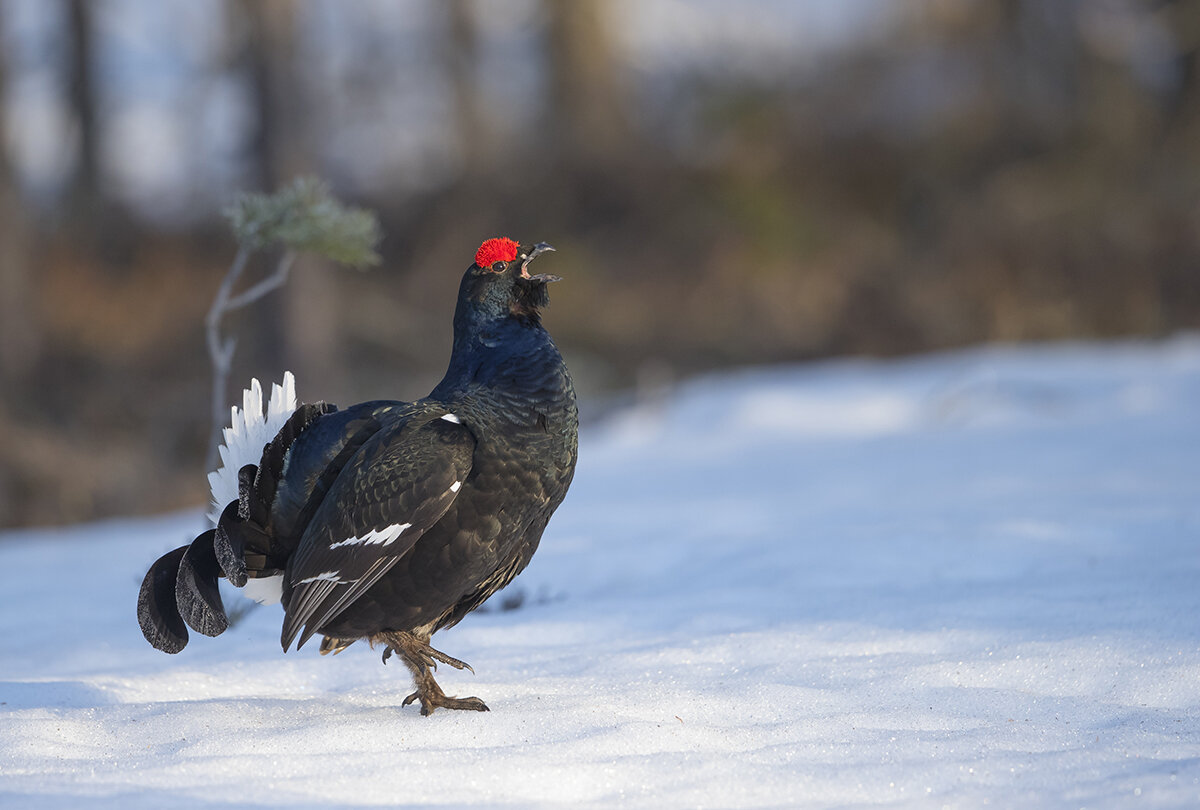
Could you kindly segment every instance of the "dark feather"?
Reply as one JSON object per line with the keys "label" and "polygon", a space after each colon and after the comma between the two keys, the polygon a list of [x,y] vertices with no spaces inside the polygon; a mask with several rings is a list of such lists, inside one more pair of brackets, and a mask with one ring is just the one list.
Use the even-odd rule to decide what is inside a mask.
{"label": "dark feather", "polygon": [[215,530],[208,530],[197,537],[188,547],[180,562],[177,577],[175,594],[179,612],[189,627],[202,635],[214,637],[224,632],[228,626],[228,621],[218,587],[218,581],[221,571],[216,559],[213,546]]}
{"label": "dark feather", "polygon": [[176,582],[180,562],[189,547],[183,546],[161,557],[151,566],[143,580],[138,596],[138,621],[144,636],[151,645],[164,652],[174,654],[183,650],[189,640],[188,632],[180,613],[176,599]]}
{"label": "dark feather", "polygon": [[289,448],[286,459],[286,471],[274,485],[275,492],[269,522],[264,525],[271,539],[270,556],[281,559],[280,568],[295,550],[306,526],[323,501],[330,487],[345,465],[358,451],[367,440],[409,407],[408,402],[374,401],[359,404],[341,411],[332,412],[311,423]]}
{"label": "dark feather", "polygon": [[244,528],[246,522],[239,516],[239,501],[231,501],[224,509],[218,521],[213,540],[214,556],[230,583],[237,587],[244,587],[247,580],[247,571],[245,559],[246,540]]}
{"label": "dark feather", "polygon": [[[304,627],[300,645],[371,586],[448,510],[470,469],[475,440],[468,428],[441,419],[444,409],[412,417],[372,437],[345,466],[307,528],[299,546],[288,566],[284,599],[286,615],[280,642],[286,650]],[[348,542],[408,523],[399,535],[386,542]],[[337,581],[319,578],[326,573],[336,573]]]}
{"label": "dark feather", "polygon": [[241,467],[238,472],[238,485],[239,497],[237,503],[237,516],[243,520],[257,519],[260,523],[265,521],[269,509],[269,505],[262,504],[253,491],[253,486],[259,470],[259,465],[247,464]]}
{"label": "dark feather", "polygon": [[302,404],[288,419],[276,436],[265,446],[263,454],[252,480],[252,486],[244,497],[248,500],[246,511],[241,513],[243,518],[265,527],[270,520],[270,513],[289,453],[293,445],[318,419],[337,410],[333,404],[320,402],[312,404]]}

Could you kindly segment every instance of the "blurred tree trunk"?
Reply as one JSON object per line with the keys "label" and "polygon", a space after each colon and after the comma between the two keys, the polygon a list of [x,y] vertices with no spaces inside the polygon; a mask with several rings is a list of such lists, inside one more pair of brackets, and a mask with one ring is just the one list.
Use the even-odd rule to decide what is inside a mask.
{"label": "blurred tree trunk", "polygon": [[1186,127],[1200,118],[1200,5],[1190,0],[1167,0],[1161,13],[1176,39],[1178,50],[1176,58],[1179,74],[1179,81],[1170,99],[1168,115],[1171,124],[1178,122]]}
{"label": "blurred tree trunk", "polygon": [[[1195,149],[1200,140],[1200,5],[1192,0],[1171,0],[1159,11],[1176,40],[1178,81],[1166,101],[1164,112],[1164,144],[1155,151],[1173,180],[1174,193],[1186,188],[1187,211],[1200,211],[1200,150]],[[1159,282],[1164,322],[1172,328],[1189,327],[1200,319],[1200,233],[1194,214],[1179,217],[1176,238],[1167,244],[1167,255],[1158,263],[1161,275]]]}
{"label": "blurred tree trunk", "polygon": [[613,33],[609,18],[615,7],[603,0],[544,0],[551,79],[551,111],[559,155],[570,167],[594,167],[599,169],[632,156],[634,151],[629,142],[630,131],[615,57]]}
{"label": "blurred tree trunk", "polygon": [[74,116],[78,139],[77,159],[67,192],[68,227],[78,232],[88,241],[97,231],[96,220],[100,210],[99,138],[97,124],[95,72],[93,68],[94,56],[94,28],[92,20],[94,6],[86,0],[68,0],[69,46],[67,76],[69,104]]}
{"label": "blurred tree trunk", "polygon": [[256,117],[251,139],[253,161],[262,190],[270,192],[287,183],[296,175],[310,169],[306,139],[300,113],[303,108],[303,87],[298,75],[295,52],[297,6],[288,0],[235,0],[249,33],[242,52],[242,64],[248,74]]}
{"label": "blurred tree trunk", "polygon": [[[257,121],[251,139],[252,158],[260,185],[270,193],[290,183],[295,177],[313,173],[314,160],[302,111],[323,106],[306,98],[308,90],[296,51],[301,6],[288,0],[236,0],[249,32],[242,59],[251,85]],[[293,266],[290,279],[277,296],[269,297],[256,306],[261,306],[278,337],[270,364],[275,371],[292,370],[300,380],[300,386],[316,399],[320,391],[339,387],[339,334],[337,315],[340,302],[336,277],[324,262],[301,255]]]}
{"label": "blurred tree trunk", "polygon": [[456,127],[461,157],[461,175],[465,185],[470,186],[490,169],[493,156],[478,80],[479,33],[474,13],[475,4],[469,0],[449,0],[446,5],[449,21],[448,41],[446,49],[447,69],[454,95]]}
{"label": "blurred tree trunk", "polygon": [[[6,149],[0,143],[0,391],[12,392],[36,363],[40,340],[34,297],[32,259],[28,232],[29,224],[23,212],[17,180]],[[5,63],[0,59],[0,97],[6,85]],[[0,103],[0,133],[6,129],[6,107]]]}
{"label": "blurred tree trunk", "polygon": [[977,35],[982,39],[973,45],[989,56],[983,63],[987,69],[989,101],[1005,124],[994,128],[999,153],[1006,156],[1045,148],[1069,137],[1080,122],[1083,99],[1080,90],[1079,8],[1076,0],[1042,3],[1035,0],[997,0],[975,6],[969,13],[977,17]]}

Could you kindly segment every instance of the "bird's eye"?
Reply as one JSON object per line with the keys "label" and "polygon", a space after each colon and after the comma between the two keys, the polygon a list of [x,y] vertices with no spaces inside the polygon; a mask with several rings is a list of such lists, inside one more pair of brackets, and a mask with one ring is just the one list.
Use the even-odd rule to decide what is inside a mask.
{"label": "bird's eye", "polygon": [[494,272],[503,272],[507,268],[508,264],[506,261],[500,260],[493,263],[491,267]]}

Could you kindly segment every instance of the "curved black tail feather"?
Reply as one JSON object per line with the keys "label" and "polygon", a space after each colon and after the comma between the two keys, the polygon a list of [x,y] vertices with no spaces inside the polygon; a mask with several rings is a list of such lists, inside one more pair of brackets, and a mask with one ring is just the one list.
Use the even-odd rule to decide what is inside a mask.
{"label": "curved black tail feather", "polygon": [[180,562],[190,546],[182,546],[161,557],[151,566],[142,583],[138,600],[138,620],[144,636],[151,645],[164,652],[174,654],[180,652],[188,643],[188,632],[179,610],[176,595],[176,584]]}
{"label": "curved black tail feather", "polygon": [[244,558],[245,546],[245,535],[240,529],[243,522],[239,514],[240,509],[238,501],[231,501],[223,511],[214,532],[214,556],[230,583],[237,587],[244,587],[247,580],[247,570]]}
{"label": "curved black tail feather", "polygon": [[175,594],[179,612],[189,627],[196,632],[212,637],[219,635],[228,628],[228,621],[220,594],[217,579],[222,574],[212,547],[215,530],[208,530],[197,537],[188,547],[179,564],[177,575]]}
{"label": "curved black tail feather", "polygon": [[[229,625],[217,582],[222,575],[238,588],[246,585],[249,577],[268,576],[282,571],[291,548],[280,543],[267,527],[271,525],[274,505],[289,451],[297,438],[322,416],[337,411],[335,406],[323,403],[299,406],[272,440],[264,446],[260,464],[247,464],[238,470],[238,499],[228,502],[215,528],[204,532],[190,544],[174,550],[155,561],[141,584],[138,601],[138,619],[144,636],[153,647],[168,653],[179,653],[189,642],[188,628],[209,637],[223,633]],[[301,493],[299,503],[306,506],[308,493]],[[289,501],[290,510],[297,506]]]}

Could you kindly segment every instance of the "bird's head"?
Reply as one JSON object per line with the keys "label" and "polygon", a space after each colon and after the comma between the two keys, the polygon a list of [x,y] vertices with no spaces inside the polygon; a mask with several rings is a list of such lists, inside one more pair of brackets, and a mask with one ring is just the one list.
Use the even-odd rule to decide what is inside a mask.
{"label": "bird's head", "polygon": [[464,276],[460,293],[460,302],[468,304],[480,315],[488,319],[512,316],[522,319],[537,319],[538,311],[549,303],[547,284],[561,279],[557,276],[546,274],[530,275],[529,264],[541,253],[553,251],[553,247],[545,243],[524,246],[508,238],[491,238],[482,243],[475,256],[475,260]]}

